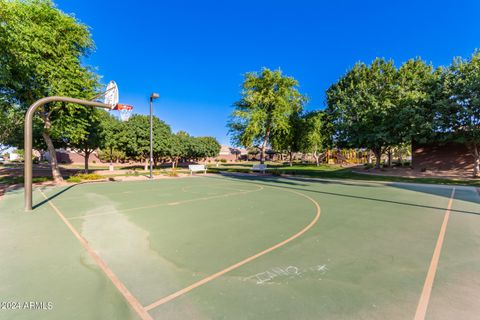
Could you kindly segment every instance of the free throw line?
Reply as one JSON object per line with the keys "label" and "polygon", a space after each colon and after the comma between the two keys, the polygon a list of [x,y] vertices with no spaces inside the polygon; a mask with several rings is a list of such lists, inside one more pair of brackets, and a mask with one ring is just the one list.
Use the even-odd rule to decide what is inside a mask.
{"label": "free throw line", "polygon": [[295,234],[279,243],[245,259],[226,268],[200,280],[180,290],[162,298],[143,308],[148,311],[168,302],[193,290],[198,287],[203,285],[213,280],[258,258],[266,254],[283,246],[297,238],[301,236],[315,225],[319,218],[321,213],[320,205],[312,198],[302,193],[294,191],[288,190],[284,190],[286,191],[294,193],[308,199],[315,205],[316,209],[316,214],[313,220],[306,226],[301,230]]}
{"label": "free throw line", "polygon": [[423,288],[417,307],[414,319],[417,320],[421,320],[425,319],[427,309],[437,268],[441,252],[444,239],[449,218],[455,193],[455,188],[453,188],[451,194],[441,227],[428,271]]}
{"label": "free throw line", "polygon": [[118,291],[122,294],[127,301],[136,312],[142,320],[154,320],[143,307],[140,303],[119,279],[108,266],[100,257],[91,247],[88,243],[86,239],[82,237],[74,227],[65,217],[62,213],[48,198],[41,190],[39,190],[48,203],[73,234],[81,244],[87,252],[116,287]]}

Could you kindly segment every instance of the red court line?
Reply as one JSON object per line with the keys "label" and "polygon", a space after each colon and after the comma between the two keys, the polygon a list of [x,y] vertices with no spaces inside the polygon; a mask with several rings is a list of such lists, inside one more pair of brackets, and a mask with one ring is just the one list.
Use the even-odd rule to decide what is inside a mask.
{"label": "red court line", "polygon": [[414,319],[417,320],[421,320],[425,319],[426,314],[433,285],[440,256],[445,235],[448,222],[455,193],[455,188],[453,188],[451,194],[441,227],[428,271],[420,298],[417,307]]}
{"label": "red court line", "polygon": [[135,310],[142,320],[154,320],[143,307],[140,303],[119,279],[102,259],[99,257],[88,243],[86,239],[82,237],[74,227],[65,217],[61,212],[48,198],[41,190],[39,190],[43,197],[47,200],[49,204],[60,218],[70,230],[73,234],[78,240],[87,252],[112,282],[118,290],[124,297],[134,310]]}
{"label": "red court line", "polygon": [[319,218],[321,213],[320,206],[314,199],[302,193],[290,190],[284,190],[290,192],[291,192],[306,198],[313,202],[316,208],[316,214],[313,220],[306,226],[301,230],[295,234],[279,243],[245,259],[226,268],[211,275],[180,290],[162,298],[156,301],[145,307],[145,310],[149,311],[176,298],[185,294],[193,290],[198,287],[203,285],[231,271],[240,267],[245,264],[250,262],[270,252],[283,246],[297,238],[301,236],[315,225]]}

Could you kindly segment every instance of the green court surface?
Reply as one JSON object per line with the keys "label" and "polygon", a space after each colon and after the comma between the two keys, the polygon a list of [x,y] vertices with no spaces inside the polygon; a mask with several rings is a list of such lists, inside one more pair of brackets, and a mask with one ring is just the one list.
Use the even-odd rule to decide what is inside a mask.
{"label": "green court surface", "polygon": [[[337,181],[218,175],[148,181],[91,183],[72,186],[38,188],[34,190],[34,211],[23,213],[23,190],[8,192],[0,201],[0,319],[414,319],[478,319],[480,308],[480,198],[474,188],[442,186],[358,181]],[[440,238],[441,242],[438,264],[433,257]],[[428,276],[432,271],[434,279],[429,291]],[[422,316],[422,300],[426,311]]]}

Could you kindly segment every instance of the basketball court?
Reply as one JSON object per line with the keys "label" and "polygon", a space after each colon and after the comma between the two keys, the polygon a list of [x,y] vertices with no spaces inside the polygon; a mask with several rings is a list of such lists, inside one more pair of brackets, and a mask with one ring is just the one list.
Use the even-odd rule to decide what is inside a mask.
{"label": "basketball court", "polygon": [[241,176],[200,175],[186,178],[145,181],[92,183],[58,187],[33,188],[33,211],[25,212],[22,207],[23,194],[20,190],[9,192],[0,200],[0,284],[9,295],[0,299],[13,305],[31,301],[49,303],[44,309],[11,308],[0,311],[1,319],[277,319],[474,319],[480,314],[480,197],[474,188],[391,183]]}

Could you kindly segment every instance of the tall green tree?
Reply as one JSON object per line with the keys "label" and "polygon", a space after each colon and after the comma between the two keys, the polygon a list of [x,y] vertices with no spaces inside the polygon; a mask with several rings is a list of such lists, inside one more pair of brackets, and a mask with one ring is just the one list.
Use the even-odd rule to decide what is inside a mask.
{"label": "tall green tree", "polygon": [[22,132],[18,129],[23,125],[23,119],[21,113],[17,111],[14,107],[1,106],[1,101],[0,104],[0,155],[11,146],[14,142],[20,140],[20,136]]}
{"label": "tall green tree", "polygon": [[261,153],[261,163],[265,162],[265,150],[272,136],[277,135],[285,135],[292,129],[291,126],[290,118],[293,113],[301,111],[307,98],[298,91],[298,81],[291,77],[284,76],[280,70],[271,71],[265,67],[260,73],[254,72],[246,73],[242,87],[241,99],[234,104],[235,108],[232,114],[228,125],[234,145],[241,145],[245,147],[259,146]]}
{"label": "tall green tree", "polygon": [[190,135],[184,131],[180,131],[175,134],[172,134],[169,138],[168,142],[167,155],[170,159],[173,168],[178,166],[179,159],[186,158],[189,152],[190,139],[191,139]]}
{"label": "tall green tree", "polygon": [[473,168],[473,176],[478,177],[480,170],[480,51],[476,51],[469,59],[455,58],[451,66],[444,69],[441,78],[441,98],[437,103],[436,129],[446,138],[463,144],[469,149],[474,159]]}
{"label": "tall green tree", "polygon": [[107,116],[106,111],[102,110],[91,109],[89,116],[87,119],[88,126],[84,135],[71,141],[67,141],[67,145],[78,153],[84,157],[84,172],[88,174],[89,166],[89,159],[91,154],[100,147],[103,143],[104,137],[104,133],[102,124],[101,119],[102,116]]}
{"label": "tall green tree", "polygon": [[362,63],[358,63],[337,82],[327,90],[327,111],[332,120],[336,130],[334,138],[340,147],[348,147],[367,148],[372,150],[376,158],[376,167],[380,166],[381,155],[391,146],[401,143],[404,138],[398,134],[398,129],[403,130],[395,121],[396,116],[395,112],[399,104],[400,94],[398,83],[398,72],[392,61],[376,58],[369,67]]}
{"label": "tall green tree", "polygon": [[[145,161],[145,170],[148,166],[148,160],[150,156],[150,121],[149,116],[144,115],[134,114],[127,122],[123,123],[119,137],[119,148],[126,153],[127,156],[141,161]],[[164,122],[157,117],[153,116],[153,148],[154,156],[157,158],[168,155],[169,147],[168,141],[170,138],[170,127]]]}
{"label": "tall green tree", "polygon": [[[74,18],[58,10],[51,0],[0,0],[0,103],[2,108],[16,107],[21,114],[35,101],[46,96],[60,95],[81,98],[90,98],[98,86],[98,76],[81,63],[81,59],[90,53],[94,47],[88,27]],[[52,174],[55,181],[61,181],[62,177],[57,164],[54,140],[61,141],[65,137],[72,141],[84,137],[88,126],[88,119],[81,107],[55,103],[44,106],[35,116],[35,125],[40,130],[45,144],[50,154]],[[24,141],[16,141],[16,145],[21,145]]]}
{"label": "tall green tree", "polygon": [[190,140],[188,157],[194,160],[203,159],[210,157],[214,157],[218,155],[221,147],[217,140],[213,137],[207,137],[191,137]]}
{"label": "tall green tree", "polygon": [[122,124],[119,119],[109,113],[102,111],[100,119],[100,124],[102,131],[102,138],[100,147],[103,151],[101,153],[103,158],[109,161],[111,166],[113,166],[113,161],[117,161],[126,154],[118,149],[120,148],[122,134]]}
{"label": "tall green tree", "polygon": [[301,110],[296,110],[290,115],[289,122],[289,130],[280,130],[279,132],[275,132],[271,135],[270,144],[273,149],[278,152],[285,153],[289,154],[289,163],[291,167],[293,164],[293,157],[294,153],[299,152],[301,148],[300,142],[301,137],[303,128],[303,120],[301,116]]}
{"label": "tall green tree", "polygon": [[302,117],[301,128],[298,140],[300,152],[311,153],[315,161],[317,166],[319,166],[320,156],[323,151],[326,150],[331,143],[332,127],[327,115],[324,111],[316,111],[312,111],[307,113]]}
{"label": "tall green tree", "polygon": [[425,141],[431,138],[433,130],[436,111],[436,107],[435,102],[437,98],[437,94],[441,70],[434,68],[419,58],[407,60],[398,70],[398,86],[400,90],[398,105],[393,113],[396,132],[403,138],[401,144],[411,145],[411,138],[419,141]]}

